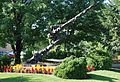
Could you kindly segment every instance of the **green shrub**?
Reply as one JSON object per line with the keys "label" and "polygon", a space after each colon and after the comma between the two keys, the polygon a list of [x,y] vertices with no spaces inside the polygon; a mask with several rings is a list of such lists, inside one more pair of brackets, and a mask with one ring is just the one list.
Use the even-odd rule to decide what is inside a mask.
{"label": "green shrub", "polygon": [[95,70],[109,70],[107,69],[111,68],[112,64],[112,60],[110,56],[106,57],[107,56],[101,56],[95,55],[91,57],[87,57],[86,59],[87,63],[87,66],[91,66],[90,67],[94,66],[95,68]]}
{"label": "green shrub", "polygon": [[95,55],[91,57],[92,58],[88,57],[86,58],[87,64],[87,66],[91,66],[90,67],[94,66],[96,70],[106,70],[110,68],[111,68],[112,64],[112,60],[110,56],[106,57],[107,56],[101,56]]}
{"label": "green shrub", "polygon": [[86,65],[87,65],[86,60],[84,57],[78,58],[73,57],[75,56],[71,56],[67,58],[55,69],[54,74],[55,75],[58,77],[66,79],[76,79],[85,78],[86,74],[87,74]]}
{"label": "green shrub", "polygon": [[87,66],[88,66],[92,67],[93,65],[96,69],[97,64],[96,60],[92,58],[88,57],[86,58]]}
{"label": "green shrub", "polygon": [[1,67],[2,65],[7,66],[5,65],[10,65],[10,64],[12,60],[11,58],[6,55],[4,55],[0,57],[0,63]]}
{"label": "green shrub", "polygon": [[101,56],[95,56],[94,59],[96,60],[97,64],[96,69],[99,69],[106,70],[110,68],[111,68],[112,64],[112,60],[111,57]]}
{"label": "green shrub", "polygon": [[77,57],[72,55],[70,57],[66,57],[63,62],[63,63],[67,63],[66,64],[70,61],[75,59]]}

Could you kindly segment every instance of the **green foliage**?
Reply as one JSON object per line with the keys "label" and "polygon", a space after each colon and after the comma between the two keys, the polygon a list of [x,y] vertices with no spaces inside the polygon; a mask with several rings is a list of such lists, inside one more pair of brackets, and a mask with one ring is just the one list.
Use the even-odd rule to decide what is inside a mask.
{"label": "green foliage", "polygon": [[[0,40],[2,40],[2,42],[9,43],[19,49],[13,49],[15,50],[19,50],[19,53],[23,50],[30,47],[36,47],[36,45],[39,45],[39,47],[37,46],[38,49],[42,44],[42,46],[49,41],[46,40],[48,39],[46,30],[49,31],[49,26],[54,25],[61,24],[65,22],[83,10],[90,5],[92,0],[29,0],[32,2],[28,3],[25,3],[20,0],[15,3],[14,4],[11,0],[7,1],[4,0],[1,7],[2,11],[0,18]],[[95,2],[97,5],[87,13],[75,22],[69,25],[65,27],[67,28],[60,32],[61,37],[64,37],[65,35],[70,36],[60,42],[62,43],[69,46],[67,47],[65,46],[67,52],[71,52],[73,48],[73,51],[77,50],[75,55],[79,56],[79,52],[81,55],[81,51],[77,51],[80,49],[75,47],[79,44],[80,40],[93,41],[95,40],[98,41],[100,40],[101,32],[103,29],[100,21],[98,15],[102,13],[100,12],[99,12],[102,7],[103,4],[101,3],[105,0],[95,0]],[[64,52],[59,51],[61,52],[57,52],[57,56],[58,55],[62,53],[62,56],[61,56],[57,58],[62,58],[62,57],[64,53]],[[18,51],[13,51],[16,52]],[[20,56],[15,56],[18,57]]]}
{"label": "green foliage", "polygon": [[65,51],[63,46],[62,45],[58,45],[56,46],[47,53],[47,55],[44,55],[44,58],[47,59],[53,59],[51,58],[58,59],[63,59],[71,55],[73,53],[67,52]]}
{"label": "green foliage", "polygon": [[23,58],[22,61],[25,62],[25,61],[33,56],[32,51],[33,50],[28,50],[24,53],[26,54],[23,54]]}
{"label": "green foliage", "polygon": [[103,32],[103,38],[102,36],[103,43],[108,46],[109,46],[109,48],[112,54],[114,55],[115,54],[119,54],[120,52],[120,1],[118,0],[109,0],[110,2],[106,4],[105,3],[105,7],[106,8],[102,9],[102,14],[100,15],[100,19],[101,23],[103,26],[103,27],[107,29],[107,30]]}
{"label": "green foliage", "polygon": [[78,46],[79,51],[78,49],[75,53],[79,52],[80,53],[76,54],[78,57],[82,56],[86,57],[87,65],[87,66],[90,65],[90,67],[94,66],[96,70],[103,69],[109,69],[111,67],[112,63],[112,57],[110,52],[107,46],[104,45],[99,42],[93,42],[81,41],[81,42]]}
{"label": "green foliage", "polygon": [[95,68],[95,70],[107,70],[111,68],[112,66],[112,58],[111,57],[103,56],[94,55],[94,57],[93,55],[90,59],[89,56],[87,59],[86,57],[87,65],[87,66],[91,66],[90,67],[94,66]]}
{"label": "green foliage", "polygon": [[[0,25],[0,31],[2,35],[0,38],[4,40],[4,41],[8,43],[13,44],[16,42],[16,38],[21,37],[22,37],[23,42],[24,44],[24,48],[27,45],[31,46],[30,45],[30,44],[33,45],[35,41],[37,44],[38,39],[44,40],[42,39],[44,39],[44,35],[43,35],[46,23],[43,18],[44,16],[45,15],[41,12],[43,12],[46,7],[43,6],[45,5],[42,1],[36,0],[38,1],[31,1],[31,3],[30,4],[26,4],[21,1],[23,0],[20,0],[15,3],[12,3],[12,1],[5,1],[3,2],[3,6],[1,7],[3,10],[1,16],[2,14]],[[18,22],[22,23],[19,26],[18,24],[17,26]],[[17,17],[19,14],[19,18]],[[42,31],[43,33],[40,32]],[[5,40],[3,39],[6,38]],[[41,13],[39,13],[40,11]],[[21,15],[21,19],[20,17]]]}
{"label": "green foliage", "polygon": [[10,65],[10,64],[12,60],[13,59],[9,57],[6,55],[2,55],[4,56],[0,56],[0,66],[5,66]]}
{"label": "green foliage", "polygon": [[49,55],[45,55],[49,58],[59,58],[57,59],[62,58],[68,57],[72,55],[73,55],[77,57],[89,57],[95,55],[96,55],[100,56],[98,55],[103,56],[109,56],[110,54],[107,46],[105,46],[99,42],[84,41],[81,41],[81,43],[80,41],[78,45],[73,45],[75,46],[71,47],[69,51],[65,50],[63,46],[63,49],[61,46],[60,49],[57,50],[56,48],[49,50],[51,51],[47,54]]}
{"label": "green foliage", "polygon": [[86,74],[87,74],[86,65],[87,64],[85,58],[83,57],[79,58],[73,57],[75,56],[70,56],[70,57],[65,59],[55,70],[54,74],[59,77],[66,79],[76,79],[85,78]]}
{"label": "green foliage", "polygon": [[56,59],[63,59],[67,57],[67,53],[63,51],[57,51],[59,52],[51,51],[49,52],[48,53],[48,54],[43,57],[46,59],[53,59],[51,58]]}
{"label": "green foliage", "polygon": [[96,66],[97,68],[97,63],[95,59],[88,57],[86,58],[87,66],[93,67],[92,66],[96,67],[94,68],[97,69]]}
{"label": "green foliage", "polygon": [[45,2],[42,0],[28,0],[30,1],[22,0],[5,0],[1,2],[0,3],[0,41],[1,39],[0,44],[8,43],[11,44],[13,50],[16,56],[15,61],[17,64],[21,63],[20,60],[20,54],[22,50],[24,50],[29,47],[37,45],[41,42],[47,43],[46,42],[46,37],[47,35],[45,31],[44,30],[46,29],[47,21],[44,20],[45,17],[45,13],[42,13],[45,11],[46,7]]}
{"label": "green foliage", "polygon": [[82,56],[86,57],[89,57],[95,55],[108,56],[110,55],[108,48],[108,47],[99,42],[93,41],[95,42],[87,41],[83,41],[79,42],[79,44],[74,46],[72,46],[74,47],[69,50],[74,53],[75,56],[80,57],[84,57]]}
{"label": "green foliage", "polygon": [[63,63],[67,64],[67,62],[68,62],[75,59],[77,57],[72,55],[71,56],[64,59]]}
{"label": "green foliage", "polygon": [[[65,53],[66,57],[69,56],[69,53],[73,53],[71,54],[74,55],[78,57],[84,56],[82,55],[84,54],[80,52],[83,51],[79,49],[80,45],[79,44],[81,40],[88,41],[98,41],[100,40],[101,32],[103,29],[100,21],[98,15],[102,13],[100,12],[99,12],[102,7],[102,2],[105,0],[97,0],[97,1],[95,0],[95,3],[97,3],[97,5],[83,16],[83,17],[78,18],[78,20],[73,23],[69,24],[66,28],[59,33],[58,38],[60,35],[60,38],[63,37],[61,38],[65,37],[65,39],[61,41],[62,44],[60,45],[64,46]],[[83,10],[89,5],[90,5],[92,0],[79,0],[81,1],[76,0],[49,0],[49,2],[51,1],[51,4],[49,4],[50,9],[47,10],[52,11],[49,14],[49,18],[50,20],[48,24],[54,24],[58,25],[65,22],[76,15],[77,14]],[[59,58],[59,53],[57,54],[58,56]],[[54,17],[53,15],[54,13]],[[67,56],[66,54],[67,52]],[[53,55],[52,57],[54,57]],[[56,59],[56,56],[55,57]]]}
{"label": "green foliage", "polygon": [[106,69],[110,69],[112,66],[112,58],[111,57],[101,56],[94,56],[94,60],[96,60],[97,65],[94,67],[97,69],[101,69],[105,70]]}

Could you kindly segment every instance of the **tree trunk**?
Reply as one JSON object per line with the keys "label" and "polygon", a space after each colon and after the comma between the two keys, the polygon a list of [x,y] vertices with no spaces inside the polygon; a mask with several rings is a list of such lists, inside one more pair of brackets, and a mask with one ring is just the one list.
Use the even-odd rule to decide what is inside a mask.
{"label": "tree trunk", "polygon": [[15,64],[20,64],[21,63],[20,54],[22,49],[22,45],[20,37],[19,39],[18,37],[16,41],[16,45],[15,58]]}
{"label": "tree trunk", "polygon": [[12,43],[11,46],[15,55],[15,64],[20,64],[21,63],[20,54],[22,50],[22,46],[21,39],[18,39],[16,42],[16,48]]}
{"label": "tree trunk", "polygon": [[[27,60],[27,63],[36,63],[41,59],[42,55],[44,55],[46,53],[52,48],[59,43],[60,39],[57,40],[53,42],[45,48],[43,49],[39,52],[35,54],[34,54],[32,58]],[[80,13],[78,14],[74,17],[68,21],[63,24],[62,23],[59,27],[58,25],[58,28],[52,30],[54,31],[50,32],[49,36],[50,35],[53,36],[53,37],[63,29],[64,29],[66,25],[70,24],[71,22],[76,21],[77,18],[83,15],[95,5],[93,4],[91,5]]]}
{"label": "tree trunk", "polygon": [[[21,63],[20,54],[22,50],[23,45],[22,44],[22,36],[21,32],[22,26],[21,26],[23,15],[23,14],[20,9],[18,13],[15,7],[13,7],[14,19],[15,24],[13,25],[17,28],[13,31],[14,36],[16,41],[14,45],[12,45],[12,49],[13,49],[15,56],[15,64],[20,64]],[[16,0],[12,0],[13,3],[16,3]],[[17,46],[14,46],[15,45]]]}
{"label": "tree trunk", "polygon": [[60,42],[60,39],[57,40],[53,42],[45,48],[40,51],[37,53],[33,54],[33,55],[29,60],[28,58],[27,63],[36,63],[41,60],[43,55],[46,53],[52,48]]}
{"label": "tree trunk", "polygon": [[15,57],[15,65],[18,64],[22,63],[21,62],[20,56],[20,52],[17,52],[16,50]]}

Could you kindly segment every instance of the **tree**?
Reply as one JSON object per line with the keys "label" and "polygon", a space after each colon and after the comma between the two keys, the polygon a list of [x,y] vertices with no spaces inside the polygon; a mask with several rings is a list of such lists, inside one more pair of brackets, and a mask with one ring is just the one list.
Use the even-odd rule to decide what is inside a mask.
{"label": "tree", "polygon": [[[88,12],[87,15],[84,16],[82,16],[82,19],[84,19],[84,22],[82,20],[80,21],[79,18],[78,18],[79,21],[77,21],[77,23],[75,23],[76,21],[74,22],[74,20],[76,20],[76,17],[78,17],[81,16],[80,14],[76,15],[75,17],[69,20],[70,20],[62,24],[59,25],[59,23],[61,23],[64,22],[67,19],[67,16],[68,16],[69,19],[71,16],[69,16],[67,15],[67,16],[66,15],[62,18],[60,14],[57,14],[57,15],[56,14],[53,14],[56,15],[56,17],[57,17],[56,19],[52,19],[52,21],[55,21],[56,20],[56,24],[58,22],[58,26],[57,27],[53,27],[53,31],[52,32],[51,31],[49,35],[51,35],[52,37],[55,37],[60,35],[56,35],[60,33],[63,32],[63,29],[65,29],[68,28],[67,30],[71,30],[71,28],[72,26],[70,26],[72,24],[75,26],[72,29],[73,30],[73,34],[75,33],[76,26],[81,23],[80,22],[82,21],[83,25],[81,25],[81,26],[84,26],[85,19],[84,18],[86,18],[87,19],[87,15],[89,16]],[[53,40],[55,42],[52,43],[45,48],[43,49],[38,53],[33,55],[33,57],[30,60],[28,60],[28,62],[31,62],[31,61],[38,61],[40,56],[41,57],[41,55],[45,54],[46,53],[52,48],[53,48],[53,46],[55,46],[56,44],[58,44],[59,41],[61,40],[61,38],[56,40],[55,39]],[[60,10],[63,9],[64,12],[64,9],[63,8],[60,8],[61,6],[60,1],[59,4],[56,4],[57,8],[60,8]],[[72,40],[72,41],[75,41],[75,40],[72,40],[72,38],[69,37],[69,35],[67,37],[70,38],[71,40],[68,40],[68,39],[64,38],[65,39],[69,41],[71,41]],[[85,4],[86,4],[84,1],[83,2],[84,2],[83,4],[84,4],[84,6],[82,6],[84,8],[86,5]],[[71,14],[70,15],[75,14],[76,12],[75,13],[71,12]],[[87,25],[86,24],[87,28],[89,27],[87,25],[91,25],[87,23]],[[57,1],[56,2],[53,2],[53,4],[57,3]],[[91,9],[91,7],[88,7],[88,9]],[[59,10],[57,11],[59,13],[61,12]],[[78,1],[75,1],[75,2],[73,1],[74,2],[73,4]],[[59,21],[57,21],[57,18],[58,18]],[[99,32],[97,31],[96,33],[98,34],[97,32]],[[70,36],[72,35],[73,36],[71,33]],[[62,41],[64,41],[63,38]],[[77,11],[76,9],[75,11]],[[78,12],[80,12],[79,10]],[[96,29],[96,27],[94,27]],[[77,29],[79,29],[78,27]],[[55,9],[55,8],[52,8]],[[99,3],[99,1],[98,2]],[[76,4],[78,4],[76,3]],[[79,7],[77,6],[77,7]],[[100,10],[98,9],[98,10]],[[93,16],[93,14],[92,15]],[[52,23],[54,23],[52,22]],[[97,24],[97,25],[99,25]],[[69,28],[69,27],[71,27]],[[72,1],[71,1],[72,2]],[[96,2],[97,3],[97,2]],[[54,5],[55,6],[55,5]],[[70,6],[70,5],[69,5]],[[60,7],[59,6],[60,6]],[[80,7],[81,8],[81,7]],[[97,7],[96,7],[97,8]],[[99,8],[99,7],[98,7]],[[69,10],[69,9],[68,10]],[[73,9],[74,10],[74,9]],[[72,11],[72,10],[71,10]],[[54,11],[53,11],[54,12]],[[95,11],[94,11],[95,12]],[[91,13],[90,13],[91,14]],[[63,15],[63,14],[62,14]],[[66,16],[66,17],[65,17]],[[65,18],[64,17],[65,17]],[[72,21],[71,20],[72,20]],[[79,22],[79,23],[78,23]],[[93,23],[92,23],[93,24]],[[93,25],[94,26],[94,25]],[[80,26],[79,26],[80,27]],[[92,26],[91,26],[92,27]],[[80,31],[80,30],[79,31]],[[95,34],[94,34],[95,35]],[[66,36],[65,36],[66,37]],[[79,39],[80,40],[80,39]],[[55,40],[55,41],[54,40]]]}
{"label": "tree", "polygon": [[107,31],[103,33],[103,43],[109,47],[109,51],[110,50],[112,55],[117,54],[119,54],[120,52],[120,1],[118,0],[109,0],[109,3],[105,4],[105,8],[103,10],[102,8],[102,13],[104,13],[100,16],[103,27],[107,29]]}
{"label": "tree", "polygon": [[[45,43],[49,42],[47,40],[47,34],[49,29],[51,30],[50,26],[55,25],[57,25],[60,27],[55,30],[57,31],[53,30],[53,31],[49,33],[54,37],[54,36],[58,36],[59,33],[65,35],[65,41],[62,39],[61,41],[63,44],[66,40],[66,44],[68,39],[69,42],[75,42],[78,35],[79,37],[77,40],[83,38],[77,34],[75,39],[71,37],[74,37],[77,30],[84,37],[83,39],[95,32],[98,34],[100,34],[96,32],[96,29],[93,32],[89,33],[91,34],[87,33],[87,36],[84,36],[86,32],[92,31],[89,28],[89,25],[92,29],[96,28],[96,26],[94,28],[93,22],[91,26],[90,21],[95,19],[92,19],[88,21],[87,22],[87,17],[94,16],[94,14],[97,11],[94,11],[94,9],[99,11],[101,3],[104,1],[102,0],[59,0],[6,0],[2,0],[0,3],[1,3],[0,19],[0,39],[2,43],[10,43],[16,56],[15,61],[16,65],[20,63],[20,52],[25,49],[31,47],[35,47],[35,45],[43,42]],[[74,22],[72,22],[68,25],[64,24],[65,22],[79,13],[90,5],[91,1],[95,1],[95,7],[89,11],[94,13],[89,13],[88,13],[80,18],[78,18],[78,21]],[[57,39],[50,45],[46,48],[41,51],[40,52],[40,53],[44,52],[45,49],[46,53],[51,48],[59,42],[59,39]],[[64,30],[60,30],[62,26]],[[70,38],[66,38],[66,34]],[[95,24],[97,25],[100,23],[98,22]],[[88,28],[83,28],[81,27],[87,27]],[[77,45],[77,42],[74,44]],[[36,56],[39,58],[39,55]],[[61,25],[59,26],[59,24],[63,24]],[[85,29],[89,29],[89,30],[85,30]],[[95,20],[94,23],[96,22]],[[65,25],[65,30],[64,28]],[[80,26],[81,28],[79,29]]]}
{"label": "tree", "polygon": [[15,54],[15,64],[19,64],[21,63],[20,56],[21,51],[26,49],[27,47],[34,46],[35,43],[42,42],[42,41],[45,42],[46,40],[46,32],[43,30],[47,28],[46,27],[47,22],[45,20],[45,14],[42,12],[45,12],[46,6],[43,1],[44,0],[6,0],[2,0],[0,3],[0,13],[0,39],[2,43],[7,43],[11,44],[11,46]]}

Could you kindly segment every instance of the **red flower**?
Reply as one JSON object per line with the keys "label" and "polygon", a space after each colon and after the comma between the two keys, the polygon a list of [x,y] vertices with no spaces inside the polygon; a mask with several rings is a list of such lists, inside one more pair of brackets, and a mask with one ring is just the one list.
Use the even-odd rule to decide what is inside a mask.
{"label": "red flower", "polygon": [[87,68],[88,71],[91,71],[90,64]]}
{"label": "red flower", "polygon": [[4,72],[6,72],[6,68],[7,69],[5,65],[4,67]]}
{"label": "red flower", "polygon": [[94,65],[93,67],[92,65],[92,71],[96,70],[95,69]]}
{"label": "red flower", "polygon": [[33,67],[32,68],[32,73],[35,73],[35,71]]}

